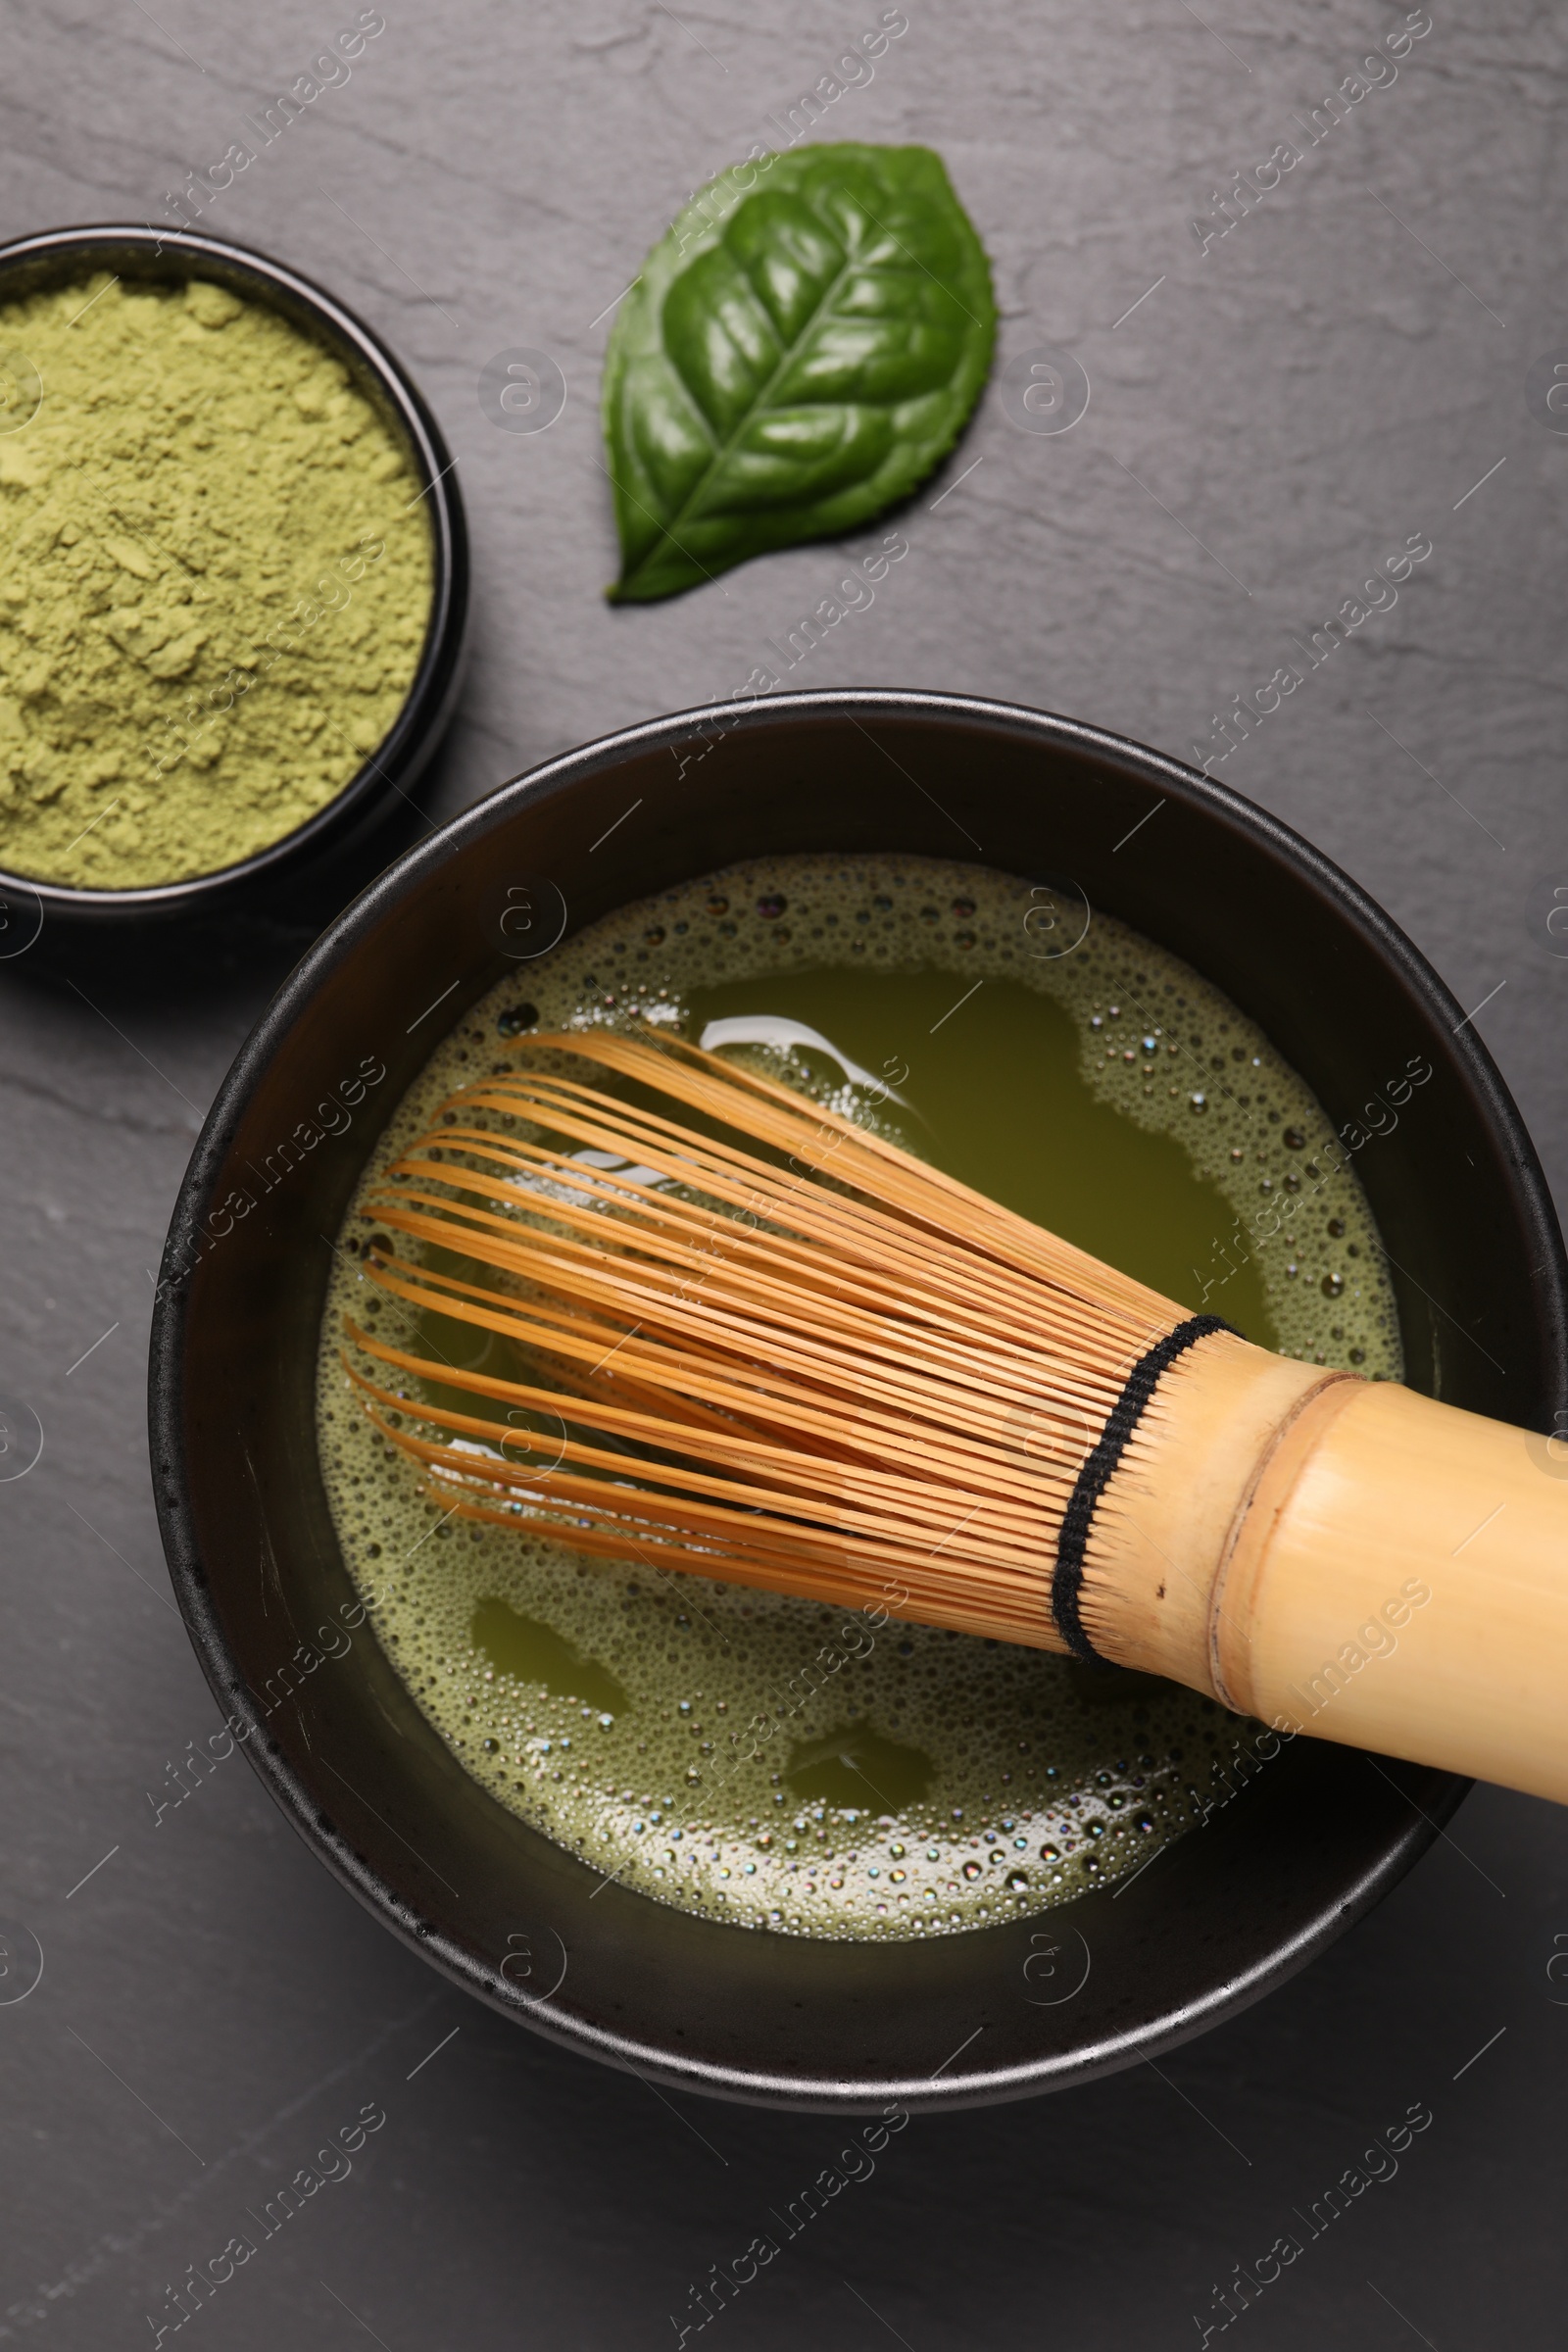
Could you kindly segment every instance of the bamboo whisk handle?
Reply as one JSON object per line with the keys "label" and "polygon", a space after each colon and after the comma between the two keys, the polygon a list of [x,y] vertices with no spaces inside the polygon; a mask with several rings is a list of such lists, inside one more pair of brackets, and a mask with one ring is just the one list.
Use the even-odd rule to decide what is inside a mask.
{"label": "bamboo whisk handle", "polygon": [[1105,1498],[1118,1506],[1102,1557],[1120,1544],[1117,1603],[1103,1585],[1104,1654],[1175,1676],[1262,1721],[1568,1802],[1568,1476],[1555,1477],[1544,1440],[1396,1387],[1321,1373],[1225,1339],[1193,1350],[1192,1379],[1164,1381],[1146,1444]]}

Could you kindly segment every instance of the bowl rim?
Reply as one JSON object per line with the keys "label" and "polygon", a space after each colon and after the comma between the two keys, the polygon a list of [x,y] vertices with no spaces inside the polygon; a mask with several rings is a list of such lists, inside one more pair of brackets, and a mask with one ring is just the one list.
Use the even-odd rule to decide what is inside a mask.
{"label": "bowl rim", "polygon": [[[1450,1033],[1450,1046],[1504,1152],[1524,1215],[1535,1230],[1534,1278],[1544,1300],[1545,1382],[1568,1398],[1568,1259],[1541,1162],[1494,1059],[1440,975],[1392,917],[1348,874],[1285,822],[1230,787],[1167,755],[1089,723],[1001,700],[928,690],[857,688],[767,695],[743,708],[712,704],[635,723],[523,770],[405,853],[331,922],[279,988],[220,1087],[175,1202],[157,1291],[150,1351],[149,1409],[159,1518],[175,1593],[203,1669],[225,1708],[248,1690],[218,1623],[201,1559],[184,1480],[183,1379],[184,1269],[209,1191],[248,1099],[318,990],[399,901],[422,888],[450,855],[511,821],[522,805],[563,791],[630,756],[793,720],[939,719],[1017,734],[1047,750],[1063,748],[1106,761],[1230,823],[1288,859],[1347,919],[1361,926]],[[270,1792],[315,1853],[382,1925],[459,1986],[564,2046],[678,2088],[747,2103],[819,2112],[862,2112],[893,2099],[927,2110],[1001,2103],[1079,2082],[1193,2039],[1289,1980],[1371,1909],[1438,1838],[1473,1784],[1456,1776],[1423,1772],[1423,1797],[1378,1854],[1257,1960],[1151,2023],[983,2073],[849,2084],[701,2059],[526,2000],[512,1999],[454,1939],[412,1914],[370,1863],[323,1827],[317,1799],[258,1719],[246,1748]]]}
{"label": "bowl rim", "polygon": [[23,297],[7,288],[6,278],[37,270],[37,291],[73,267],[93,268],[93,256],[131,251],[142,259],[144,278],[167,280],[197,274],[203,262],[294,324],[303,313],[327,346],[344,350],[376,383],[408,443],[429,503],[432,554],[430,610],[418,661],[395,718],[374,751],[319,809],[264,849],[213,871],[168,883],[105,890],[58,883],[0,866],[0,897],[32,896],[41,911],[75,918],[171,915],[230,897],[315,850],[389,791],[403,795],[424,766],[455,708],[462,677],[469,598],[467,529],[453,460],[433,413],[395,352],[356,313],[314,280],[257,248],[198,231],[107,221],[35,232],[0,245],[0,304]]}

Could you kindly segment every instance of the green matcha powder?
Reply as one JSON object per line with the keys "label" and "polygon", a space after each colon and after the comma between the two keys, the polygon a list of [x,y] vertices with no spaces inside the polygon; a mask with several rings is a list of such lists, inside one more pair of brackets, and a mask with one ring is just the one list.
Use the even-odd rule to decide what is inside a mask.
{"label": "green matcha powder", "polygon": [[102,890],[162,884],[216,871],[263,851],[319,811],[377,750],[397,716],[417,665],[431,605],[431,534],[408,452],[336,357],[271,311],[199,279],[177,287],[127,284],[105,273],[0,308],[0,867],[38,879]]}

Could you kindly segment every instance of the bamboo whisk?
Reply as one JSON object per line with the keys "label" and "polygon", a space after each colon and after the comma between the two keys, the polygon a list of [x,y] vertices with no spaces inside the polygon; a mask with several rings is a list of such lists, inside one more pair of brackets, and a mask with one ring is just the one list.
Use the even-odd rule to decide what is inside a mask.
{"label": "bamboo whisk", "polygon": [[[344,1359],[379,1431],[426,1468],[433,1494],[457,1513],[617,1556],[1158,1672],[1286,1728],[1466,1771],[1568,1801],[1568,1494],[1534,1463],[1522,1434],[1404,1391],[1273,1355],[1147,1289],[856,1124],[752,1072],[683,1045],[592,1032],[530,1039],[528,1059],[459,1094],[368,1202],[367,1273],[393,1301],[403,1346],[350,1322],[347,1335],[381,1377]],[[512,1344],[505,1373],[442,1361],[420,1346],[418,1316],[432,1312]]]}

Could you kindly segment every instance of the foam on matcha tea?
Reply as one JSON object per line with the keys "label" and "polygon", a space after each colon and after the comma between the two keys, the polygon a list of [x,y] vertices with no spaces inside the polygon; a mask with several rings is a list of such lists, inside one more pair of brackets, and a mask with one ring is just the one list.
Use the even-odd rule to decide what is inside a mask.
{"label": "foam on matcha tea", "polygon": [[[443,1317],[421,1316],[416,1340],[393,1329],[408,1313],[357,1268],[368,1228],[355,1200],[322,1324],[319,1448],[344,1555],[387,1653],[432,1725],[493,1797],[597,1869],[658,1900],[741,1926],[824,1937],[901,1938],[956,1932],[1056,1905],[1134,1871],[1226,1794],[1257,1730],[1179,1686],[1022,1648],[671,1572],[581,1556],[516,1530],[468,1524],[370,1427],[339,1361],[345,1312],[429,1354],[519,1377],[512,1343]],[[1307,1090],[1236,1006],[1176,958],[1102,915],[1089,923],[1026,881],[966,865],[813,857],[747,864],[621,910],[514,973],[463,1018],[400,1107],[367,1172],[362,1195],[465,1086],[509,1065],[529,1029],[656,1025],[757,1065],[864,1119],[965,1181],[1186,1304],[1222,1315],[1254,1341],[1305,1359],[1397,1379],[1400,1341],[1370,1215],[1352,1173],[1329,1174],[1327,1119]],[[872,1085],[896,1069],[898,1101]]]}

